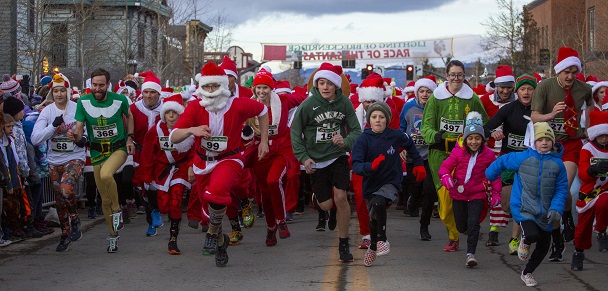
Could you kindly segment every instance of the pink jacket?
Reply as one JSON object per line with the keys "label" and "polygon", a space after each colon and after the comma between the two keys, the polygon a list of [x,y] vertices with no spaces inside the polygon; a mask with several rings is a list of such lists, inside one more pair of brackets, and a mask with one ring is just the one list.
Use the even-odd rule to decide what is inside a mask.
{"label": "pink jacket", "polygon": [[[484,144],[482,149],[478,154],[474,165],[471,172],[469,180],[465,183],[465,178],[467,174],[469,162],[471,161],[471,157],[463,146],[459,145],[455,146],[449,157],[443,162],[437,175],[441,178],[444,174],[452,175],[454,182],[454,187],[449,191],[451,199],[458,200],[463,200],[468,201],[476,199],[487,199],[486,188],[485,184],[489,184],[484,172],[495,159],[495,153]],[[500,195],[502,186],[500,177],[490,183],[492,195]],[[462,193],[458,192],[458,188],[462,188]]]}

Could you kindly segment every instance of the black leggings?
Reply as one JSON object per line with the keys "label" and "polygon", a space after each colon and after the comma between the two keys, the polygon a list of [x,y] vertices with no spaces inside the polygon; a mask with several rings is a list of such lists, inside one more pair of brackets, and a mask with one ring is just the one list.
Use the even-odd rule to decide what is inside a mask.
{"label": "black leggings", "polygon": [[532,254],[529,258],[529,260],[524,270],[525,274],[534,272],[535,270],[545,258],[550,248],[551,244],[551,233],[543,230],[533,221],[520,221],[520,225],[522,229],[522,235],[524,243],[530,245],[536,242],[536,246]]}
{"label": "black leggings", "polygon": [[126,200],[133,200],[134,198],[133,184],[132,181],[134,173],[134,169],[132,165],[128,165],[122,168],[124,169],[119,173],[114,174],[114,179],[116,182],[118,190],[119,203],[123,206],[127,204]]}
{"label": "black leggings", "polygon": [[487,201],[483,199],[476,199],[471,201],[459,200],[453,200],[453,209],[455,222],[457,230],[461,233],[468,233],[467,240],[467,253],[475,254],[478,240],[479,240],[480,230],[480,217],[483,210],[483,205]]}
{"label": "black leggings", "polygon": [[365,200],[367,204],[370,218],[370,238],[371,244],[370,248],[373,250],[376,250],[377,243],[380,239],[380,241],[387,241],[386,232],[386,227],[387,213],[386,208],[387,204],[387,200],[385,197],[378,195],[371,195],[373,196]]}
{"label": "black leggings", "polygon": [[[417,209],[421,203],[422,209],[419,221],[421,225],[429,225],[432,214],[434,204],[437,200],[437,193],[432,178],[431,172],[427,160],[425,160],[424,165],[425,169],[428,174],[422,183],[416,181],[413,171],[414,166],[413,163],[407,163],[406,166],[408,175],[404,177],[404,183],[403,192],[409,193],[405,197],[411,196],[412,204],[412,209]],[[403,202],[407,208],[407,200],[403,201]]]}
{"label": "black leggings", "polygon": [[85,189],[87,201],[86,204],[87,207],[95,207],[97,204],[96,198],[98,193],[94,177],[94,172],[90,171],[92,172],[85,172],[83,173],[85,181]]}

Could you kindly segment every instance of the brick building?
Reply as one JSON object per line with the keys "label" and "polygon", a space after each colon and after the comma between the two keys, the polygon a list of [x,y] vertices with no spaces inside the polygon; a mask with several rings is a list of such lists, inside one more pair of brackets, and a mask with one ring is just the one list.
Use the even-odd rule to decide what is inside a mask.
{"label": "brick building", "polygon": [[539,62],[539,66],[549,76],[554,75],[553,68],[558,48],[562,46],[568,46],[577,50],[582,62],[585,75],[595,75],[602,79],[608,78],[608,28],[605,24],[608,19],[608,3],[604,0],[535,0],[524,6],[531,14],[539,29],[539,40],[533,50]]}

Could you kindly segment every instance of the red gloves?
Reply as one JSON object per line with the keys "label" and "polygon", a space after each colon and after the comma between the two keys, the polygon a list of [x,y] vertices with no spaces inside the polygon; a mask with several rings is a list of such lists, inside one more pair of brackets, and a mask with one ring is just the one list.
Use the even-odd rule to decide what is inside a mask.
{"label": "red gloves", "polygon": [[374,160],[371,166],[372,170],[376,170],[380,164],[381,162],[385,160],[385,156],[382,154],[381,154],[376,158]]}
{"label": "red gloves", "polygon": [[418,165],[420,166],[415,166],[413,169],[413,175],[415,176],[416,180],[416,182],[421,182],[425,179],[427,174],[425,169],[423,165]]}

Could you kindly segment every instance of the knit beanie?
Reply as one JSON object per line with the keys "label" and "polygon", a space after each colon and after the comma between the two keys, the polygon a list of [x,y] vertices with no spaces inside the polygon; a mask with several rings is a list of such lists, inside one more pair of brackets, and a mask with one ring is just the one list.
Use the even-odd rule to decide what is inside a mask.
{"label": "knit beanie", "polygon": [[1,90],[7,92],[12,93],[19,89],[20,91],[21,87],[18,82],[12,79],[9,74],[4,74],[3,77],[1,86]]}
{"label": "knit beanie", "polygon": [[17,114],[21,111],[24,110],[24,106],[25,107],[23,102],[17,98],[13,97],[8,97],[4,102],[4,112],[9,115],[13,116]]}
{"label": "knit beanie", "polygon": [[522,85],[527,84],[531,85],[534,88],[536,88],[537,84],[536,79],[535,77],[529,74],[523,74],[518,77],[516,81],[516,92]]}
{"label": "knit beanie", "polygon": [[464,132],[464,139],[466,140],[467,137],[472,134],[479,134],[484,140],[486,139],[485,134],[482,123],[482,118],[481,114],[475,111],[473,111],[468,113],[465,125]]}
{"label": "knit beanie", "polygon": [[370,123],[370,118],[373,111],[383,111],[381,112],[385,115],[387,122],[387,126],[390,121],[392,116],[391,113],[390,107],[384,102],[375,102],[369,106],[366,112],[366,120],[369,125]]}
{"label": "knit beanie", "polygon": [[553,131],[549,124],[546,122],[536,122],[538,123],[534,123],[534,139],[535,141],[541,138],[546,137],[550,139],[554,144],[555,142],[555,136]]}

